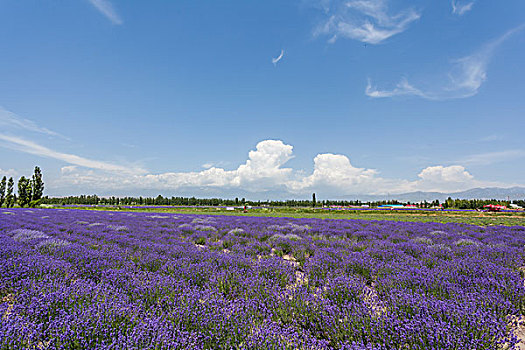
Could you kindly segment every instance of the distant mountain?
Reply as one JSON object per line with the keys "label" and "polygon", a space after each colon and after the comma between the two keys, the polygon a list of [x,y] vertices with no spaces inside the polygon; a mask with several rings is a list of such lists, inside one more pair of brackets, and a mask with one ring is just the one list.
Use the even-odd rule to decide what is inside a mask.
{"label": "distant mountain", "polygon": [[452,194],[462,199],[511,199],[509,200],[525,199],[525,187],[499,188],[493,187],[495,188],[476,188],[460,192],[454,193]]}
{"label": "distant mountain", "polygon": [[345,199],[358,199],[362,201],[397,200],[403,202],[407,202],[432,201],[437,199],[441,202],[445,201],[448,197],[455,199],[487,199],[512,200],[525,199],[525,187],[500,188],[495,187],[491,188],[475,188],[464,191],[451,193],[433,192],[425,192],[421,191],[398,194],[382,195],[355,195],[345,196]]}

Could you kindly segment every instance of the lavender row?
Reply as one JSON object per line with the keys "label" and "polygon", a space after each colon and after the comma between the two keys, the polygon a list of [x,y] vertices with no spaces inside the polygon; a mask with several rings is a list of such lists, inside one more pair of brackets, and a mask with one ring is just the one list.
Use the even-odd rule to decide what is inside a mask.
{"label": "lavender row", "polygon": [[482,227],[460,224],[415,223],[383,221],[334,220],[164,214],[43,209],[0,209],[0,349],[330,349],[484,349],[513,348],[518,340],[513,334],[513,322],[521,317],[524,310],[525,290],[521,271],[524,266],[525,227]]}

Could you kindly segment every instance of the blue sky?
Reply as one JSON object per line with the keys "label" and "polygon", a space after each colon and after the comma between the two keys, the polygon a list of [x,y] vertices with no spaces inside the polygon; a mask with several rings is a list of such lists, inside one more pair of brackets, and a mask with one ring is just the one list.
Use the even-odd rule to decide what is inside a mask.
{"label": "blue sky", "polygon": [[0,174],[17,177],[30,174],[35,164],[42,167],[48,195],[95,193],[102,195],[183,195],[261,198],[307,198],[315,191],[320,199],[367,193],[381,194],[417,191],[456,191],[476,187],[525,185],[525,148],[523,144],[525,104],[525,2],[518,0],[500,2],[476,0],[470,1],[314,0],[246,2],[76,0],[72,1],[2,1],[0,10]]}

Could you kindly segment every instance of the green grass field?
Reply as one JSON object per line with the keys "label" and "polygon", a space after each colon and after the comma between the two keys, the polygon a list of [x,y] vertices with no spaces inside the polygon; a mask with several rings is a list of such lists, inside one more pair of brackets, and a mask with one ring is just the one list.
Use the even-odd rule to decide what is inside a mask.
{"label": "green grass field", "polygon": [[[194,214],[221,215],[256,216],[279,217],[308,218],[335,219],[385,220],[418,222],[463,223],[481,226],[498,225],[515,226],[513,225],[525,226],[525,212],[518,212],[508,213],[457,211],[458,212],[442,211],[403,211],[395,210],[391,211],[337,210],[333,210],[329,211],[320,209],[304,208],[273,208],[251,209],[246,213],[241,210],[229,211],[223,208],[205,207],[184,207],[162,208],[154,207],[148,208],[90,207],[85,207],[80,209],[98,210],[127,211]],[[63,209],[79,209],[78,207],[72,207],[64,206]]]}

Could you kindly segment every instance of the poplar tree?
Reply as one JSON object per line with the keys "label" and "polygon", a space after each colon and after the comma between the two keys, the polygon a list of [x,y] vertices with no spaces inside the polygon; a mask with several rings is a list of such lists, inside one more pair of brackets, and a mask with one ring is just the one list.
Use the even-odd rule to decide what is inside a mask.
{"label": "poplar tree", "polygon": [[6,176],[4,176],[1,181],[0,184],[0,207],[2,206],[5,200],[5,196],[6,184],[7,180]]}
{"label": "poplar tree", "polygon": [[7,191],[5,201],[6,199],[6,206],[9,208],[13,206],[14,202],[13,190],[14,188],[14,181],[12,177],[10,177],[7,183]]}
{"label": "poplar tree", "polygon": [[31,183],[32,185],[32,196],[30,199],[34,200],[38,200],[42,198],[44,189],[44,184],[42,178],[42,174],[40,168],[37,166],[35,166],[34,172]]}
{"label": "poplar tree", "polygon": [[24,207],[30,203],[32,195],[31,184],[30,180],[25,178],[23,175],[19,180],[18,183],[18,202],[21,207]]}

